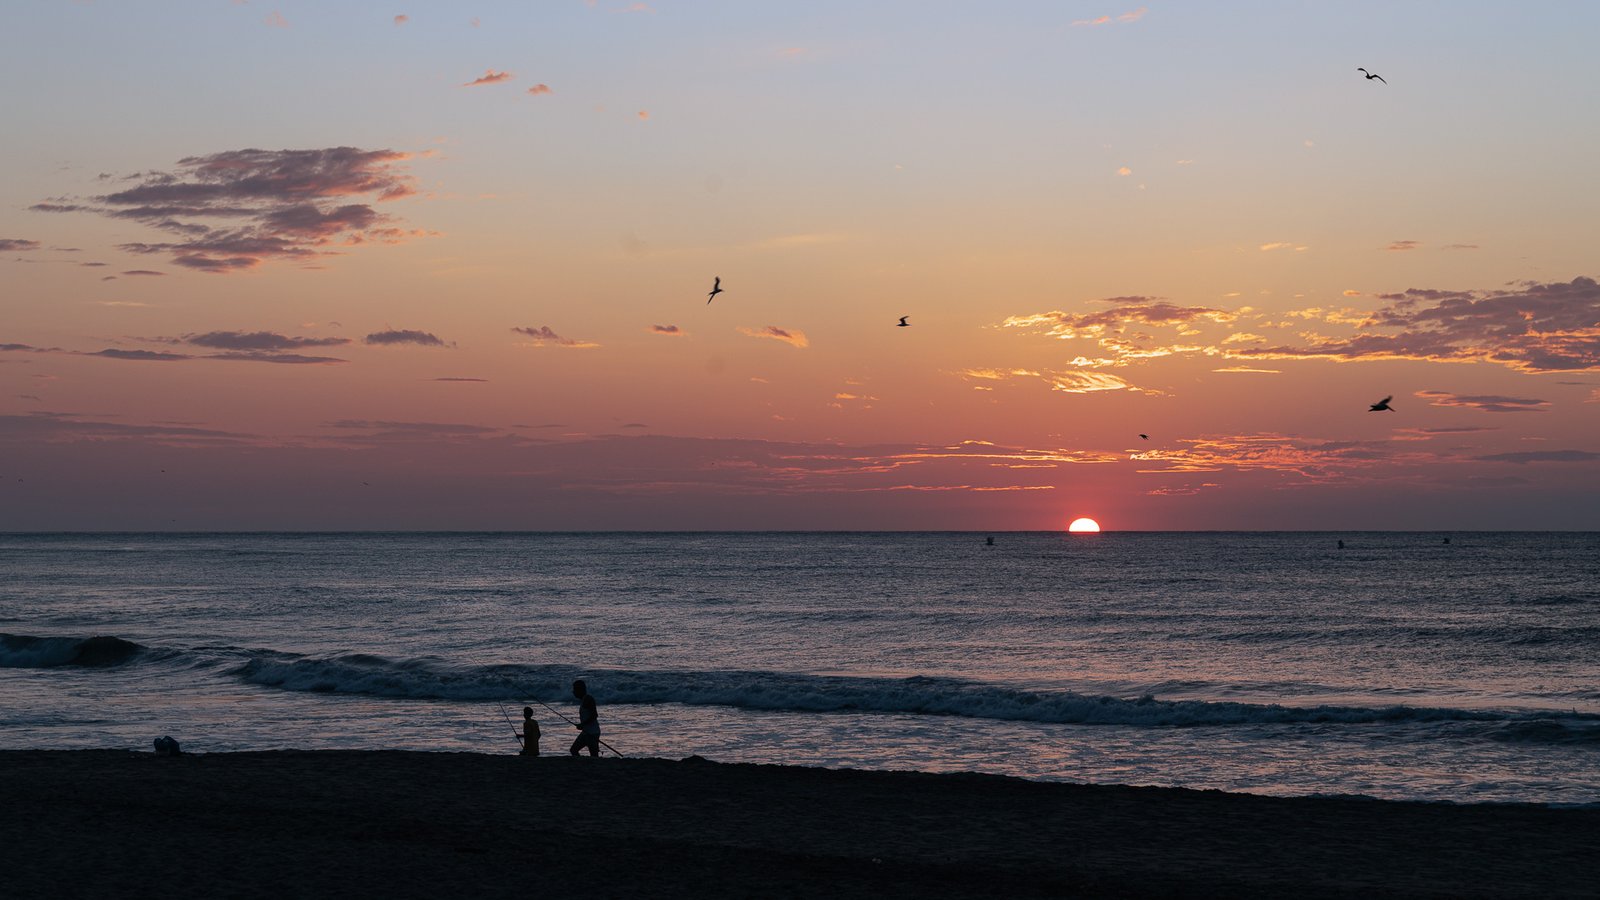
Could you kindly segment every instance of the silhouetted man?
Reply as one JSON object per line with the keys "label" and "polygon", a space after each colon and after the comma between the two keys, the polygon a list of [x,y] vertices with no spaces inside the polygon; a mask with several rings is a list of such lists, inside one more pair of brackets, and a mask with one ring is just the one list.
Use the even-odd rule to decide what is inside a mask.
{"label": "silhouetted man", "polygon": [[591,756],[596,758],[599,754],[601,730],[598,721],[596,701],[593,696],[588,693],[585,681],[581,679],[573,682],[572,693],[579,703],[579,721],[574,725],[580,730],[580,734],[571,745],[570,754],[577,757],[581,749],[587,747]]}

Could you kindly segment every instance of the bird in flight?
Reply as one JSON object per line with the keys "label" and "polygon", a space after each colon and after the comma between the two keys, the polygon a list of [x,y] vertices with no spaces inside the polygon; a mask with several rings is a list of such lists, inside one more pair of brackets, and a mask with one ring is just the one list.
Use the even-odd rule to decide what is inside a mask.
{"label": "bird in flight", "polygon": [[1141,433],[1137,436],[1144,440],[1148,440],[1149,439],[1147,434]]}
{"label": "bird in flight", "polygon": [[723,291],[720,287],[720,277],[715,277],[713,289],[709,293],[707,303],[708,305],[715,296]]}
{"label": "bird in flight", "polygon": [[1375,79],[1387,85],[1387,81],[1377,74],[1370,73],[1362,67],[1358,67],[1358,71],[1363,72],[1367,80],[1371,80]]}
{"label": "bird in flight", "polygon": [[1389,405],[1394,396],[1391,395],[1384,398],[1380,401],[1374,404],[1370,405],[1369,411],[1393,411],[1393,408]]}
{"label": "bird in flight", "polygon": [[907,320],[910,316],[900,316],[898,322],[897,327],[909,327],[909,323]]}

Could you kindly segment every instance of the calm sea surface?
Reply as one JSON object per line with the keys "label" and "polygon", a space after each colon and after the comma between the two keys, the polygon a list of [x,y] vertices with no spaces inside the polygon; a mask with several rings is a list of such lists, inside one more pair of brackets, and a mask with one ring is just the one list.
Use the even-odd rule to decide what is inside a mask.
{"label": "calm sea surface", "polygon": [[574,732],[539,702],[575,717],[569,681],[584,676],[599,700],[604,739],[625,754],[935,771],[986,771],[1041,779],[1196,787],[1285,795],[1344,794],[1467,802],[1600,803],[1600,535],[1580,533],[1382,533],[998,533],[992,547],[974,533],[0,535],[0,748],[147,748],[165,733],[193,752],[280,748],[394,748],[516,752],[499,705],[536,708],[547,752],[564,752]]}

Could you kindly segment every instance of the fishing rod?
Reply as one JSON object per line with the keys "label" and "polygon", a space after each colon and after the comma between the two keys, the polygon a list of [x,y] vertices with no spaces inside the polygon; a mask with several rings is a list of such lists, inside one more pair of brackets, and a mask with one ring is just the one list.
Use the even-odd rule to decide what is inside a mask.
{"label": "fishing rod", "polygon": [[497,701],[497,705],[502,713],[503,717],[511,729],[519,744],[524,747],[526,746],[523,735],[517,732],[502,702]]}
{"label": "fishing rod", "polygon": [[[542,701],[536,699],[533,701],[556,715],[568,724],[575,727],[582,728],[577,723],[570,719],[560,712]],[[597,739],[599,744],[605,747],[619,757],[624,757],[624,755],[602,739]]]}

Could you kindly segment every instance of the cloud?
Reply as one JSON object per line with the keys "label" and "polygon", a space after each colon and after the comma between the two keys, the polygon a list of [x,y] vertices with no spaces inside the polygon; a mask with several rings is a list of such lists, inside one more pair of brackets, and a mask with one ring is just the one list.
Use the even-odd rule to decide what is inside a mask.
{"label": "cloud", "polygon": [[140,276],[163,277],[167,274],[159,271],[151,270],[136,269],[124,271],[121,274],[125,276]]}
{"label": "cloud", "polygon": [[1211,370],[1217,373],[1269,374],[1281,374],[1281,370],[1255,368],[1243,366],[1232,366]]}
{"label": "cloud", "polygon": [[1119,176],[1128,176],[1132,174],[1132,170],[1125,166],[1117,168],[1116,173]]}
{"label": "cloud", "polygon": [[1062,372],[1049,375],[1052,390],[1070,393],[1090,393],[1104,391],[1135,389],[1122,378],[1102,372]]}
{"label": "cloud", "polygon": [[536,346],[554,345],[576,349],[590,349],[600,347],[598,343],[567,338],[556,333],[547,325],[536,327],[512,327],[511,332],[522,334],[530,338],[531,345]]}
{"label": "cloud", "polygon": [[1458,362],[1484,361],[1525,372],[1600,370],[1600,286],[1591,278],[1579,277],[1568,283],[1525,282],[1510,290],[1468,291],[1409,289],[1402,293],[1378,295],[1390,305],[1367,315],[1352,337],[1309,336],[1307,345],[1229,349],[1229,357],[1264,359],[1322,358],[1346,361],[1400,359]]}
{"label": "cloud", "polygon": [[143,361],[181,361],[195,359],[193,355],[156,351],[107,348],[102,350],[84,354],[122,360]]}
{"label": "cloud", "polygon": [[635,2],[619,10],[624,13],[653,13],[656,11],[647,4],[642,2]]}
{"label": "cloud", "polygon": [[684,336],[686,333],[678,326],[674,324],[665,325],[653,324],[650,329],[651,333],[670,336]]}
{"label": "cloud", "polygon": [[0,252],[15,252],[36,250],[40,248],[40,242],[35,240],[19,239],[0,239]]}
{"label": "cloud", "polygon": [[1420,242],[1413,240],[1402,240],[1400,241],[1395,241],[1388,245],[1385,249],[1389,251],[1399,252],[1408,251],[1416,249],[1420,246]]}
{"label": "cloud", "polygon": [[1146,15],[1148,10],[1145,6],[1134,10],[1115,15],[1102,15],[1094,18],[1075,20],[1070,23],[1071,27],[1096,27],[1112,23],[1125,24],[1131,24],[1138,21]]}
{"label": "cloud", "polygon": [[464,383],[486,383],[490,380],[484,378],[468,377],[437,377],[430,380],[437,382]]}
{"label": "cloud", "polygon": [[26,416],[0,415],[0,444],[60,443],[77,441],[140,440],[161,445],[214,445],[220,442],[234,442],[249,436],[230,432],[163,423],[140,425],[87,420],[77,414],[37,412]]}
{"label": "cloud", "polygon": [[396,243],[418,235],[400,229],[366,202],[349,202],[368,194],[372,203],[414,195],[413,179],[399,167],[411,155],[395,151],[337,147],[311,150],[237,150],[181,159],[173,172],[143,172],[128,179],[137,182],[126,189],[91,198],[94,204],[35,203],[30,209],[43,212],[90,212],[116,219],[132,220],[174,236],[172,241],[123,243],[118,248],[138,254],[173,254],[172,263],[198,271],[222,273],[251,269],[268,259],[305,261],[334,253],[333,246],[373,242]]}
{"label": "cloud", "polygon": [[228,331],[215,331],[199,334],[185,334],[179,339],[184,343],[216,349],[235,351],[264,351],[289,350],[307,347],[340,346],[351,343],[350,339],[333,337],[325,338],[292,337],[265,331],[250,332]]}
{"label": "cloud", "polygon": [[1546,411],[1550,404],[1545,400],[1486,395],[1459,395],[1441,391],[1424,390],[1415,392],[1414,396],[1429,399],[1431,406],[1468,408],[1494,413],[1539,412]]}
{"label": "cloud", "polygon": [[387,345],[414,344],[422,346],[445,346],[445,342],[432,333],[416,330],[395,330],[391,329],[365,335],[363,342],[369,345]]}
{"label": "cloud", "polygon": [[313,365],[326,365],[341,364],[348,361],[338,358],[285,353],[239,351],[210,354],[199,358],[213,360],[261,362],[275,364]]}
{"label": "cloud", "polygon": [[1451,250],[1476,250],[1480,249],[1478,244],[1455,243],[1445,245],[1440,249]]}
{"label": "cloud", "polygon": [[528,88],[526,92],[531,95],[547,95],[553,93],[552,89],[545,83],[538,83],[533,86]]}
{"label": "cloud", "polygon": [[491,68],[486,70],[484,75],[462,85],[460,85],[466,87],[495,84],[507,81],[514,77],[513,73],[506,71],[496,71]]}
{"label": "cloud", "polygon": [[1290,242],[1271,242],[1260,245],[1259,250],[1264,251],[1286,250],[1303,251],[1310,249],[1304,245],[1300,245]]}
{"label": "cloud", "polygon": [[397,26],[403,25],[409,21],[409,16],[402,14],[393,16],[393,24]]}
{"label": "cloud", "polygon": [[1361,291],[1351,289],[1342,290],[1342,295],[1348,297],[1354,297],[1363,295]]}
{"label": "cloud", "polygon": [[1531,451],[1494,454],[1475,457],[1478,461],[1505,462],[1523,465],[1535,462],[1584,462],[1600,459],[1600,453],[1578,450],[1559,450],[1555,451]]}
{"label": "cloud", "polygon": [[637,118],[643,121],[647,121],[650,117],[650,113],[646,110],[639,110],[636,114]]}
{"label": "cloud", "polygon": [[271,27],[282,28],[286,28],[290,27],[288,20],[279,12],[273,11],[263,19],[263,23]]}
{"label": "cloud", "polygon": [[781,328],[771,325],[759,330],[739,326],[739,332],[751,337],[771,339],[787,343],[798,348],[804,348],[808,346],[809,342],[805,334],[798,330]]}

